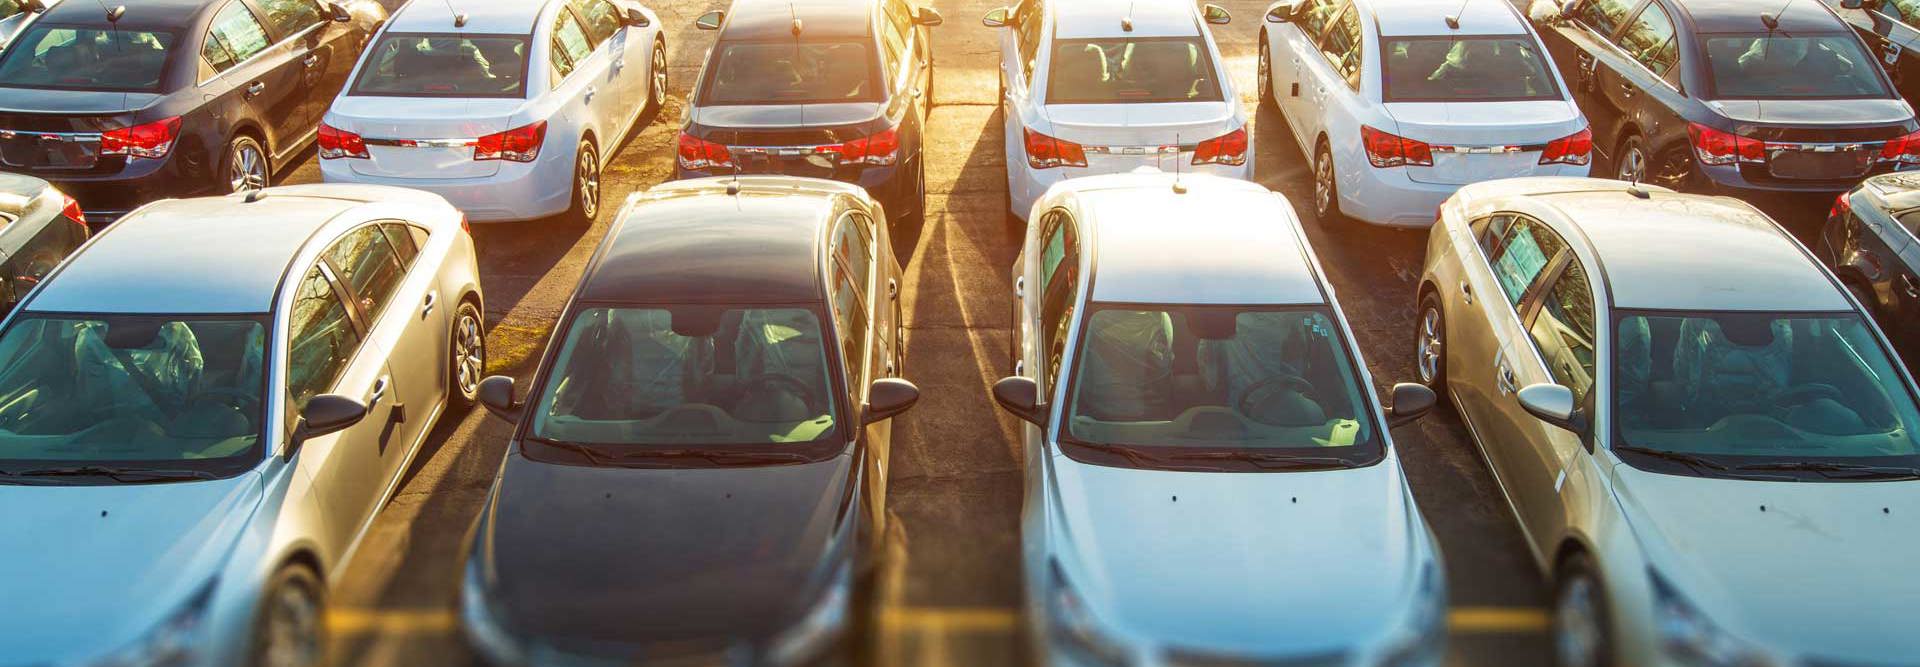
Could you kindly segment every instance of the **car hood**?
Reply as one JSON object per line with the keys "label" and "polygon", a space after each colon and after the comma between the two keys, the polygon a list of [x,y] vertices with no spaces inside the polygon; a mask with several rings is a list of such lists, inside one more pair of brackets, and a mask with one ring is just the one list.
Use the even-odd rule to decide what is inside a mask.
{"label": "car hood", "polygon": [[826,104],[738,105],[698,107],[694,110],[693,123],[710,128],[747,129],[787,129],[842,126],[863,123],[879,119],[883,110],[879,103],[836,103]]}
{"label": "car hood", "polygon": [[[1401,470],[1393,457],[1368,468],[1317,472],[1231,473],[1148,471],[1087,465],[1056,455],[1057,496],[1051,499],[1065,553],[1054,553],[1073,588],[1103,622],[1132,636],[1203,650],[1253,655],[1293,655],[1349,648],[1385,633],[1416,596],[1420,569],[1433,557],[1415,508],[1407,500]],[[1276,632],[1276,628],[1314,627],[1314,633]]]}
{"label": "car hood", "polygon": [[561,646],[643,645],[660,642],[755,640],[781,628],[816,600],[831,573],[827,559],[840,553],[836,542],[852,490],[850,455],[804,465],[680,469],[632,469],[558,465],[532,461],[516,453],[507,459],[492,501],[486,509],[473,551],[490,580],[488,595],[504,626],[527,640]]}
{"label": "car hood", "polygon": [[216,573],[263,496],[258,474],[250,472],[229,479],[176,483],[91,486],[0,486],[0,552],[8,564],[0,574],[0,618],[0,655],[27,664],[64,657],[74,651],[99,651],[147,630],[200,588]]}
{"label": "car hood", "polygon": [[1703,613],[1737,636],[1766,640],[1785,650],[1832,659],[1863,660],[1871,664],[1908,660],[1920,653],[1920,638],[1906,630],[1906,619],[1920,617],[1920,578],[1913,575],[1912,556],[1920,547],[1920,515],[1912,502],[1920,487],[1916,482],[1832,483],[1720,480],[1645,472],[1623,464],[1614,466],[1616,494],[1649,563]]}
{"label": "car hood", "polygon": [[1855,99],[1851,100],[1714,100],[1706,104],[1728,118],[1738,122],[1765,125],[1872,125],[1905,123],[1913,120],[1915,114],[1906,102],[1896,99]]}

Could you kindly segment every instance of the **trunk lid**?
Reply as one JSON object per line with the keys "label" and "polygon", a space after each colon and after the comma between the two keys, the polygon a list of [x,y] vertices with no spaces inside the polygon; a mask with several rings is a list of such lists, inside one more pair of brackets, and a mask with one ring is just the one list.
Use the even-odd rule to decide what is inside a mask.
{"label": "trunk lid", "polygon": [[1384,105],[1397,127],[1391,130],[1395,135],[1427,143],[1433,148],[1433,167],[1408,167],[1408,177],[1415,182],[1455,185],[1534,175],[1540,168],[1539,160],[1547,143],[1572,135],[1587,127],[1584,118],[1572,104],[1559,100],[1508,102],[1399,102]]}
{"label": "trunk lid", "polygon": [[700,108],[693,114],[699,138],[727,146],[740,173],[797,176],[852,181],[863,167],[856,165],[840,165],[833,154],[816,151],[815,147],[840,144],[872,134],[884,125],[883,110],[878,103],[839,103],[827,104],[741,106],[735,105]]}
{"label": "trunk lid", "polygon": [[1078,105],[1050,105],[1045,112],[1052,128],[1046,134],[1055,138],[1080,144],[1086,152],[1088,167],[1084,170],[1070,170],[1074,175],[1123,173],[1145,166],[1171,171],[1174,166],[1164,161],[1175,158],[1174,146],[1178,146],[1179,159],[1191,160],[1191,154],[1198,143],[1228,134],[1241,126],[1231,106],[1222,102],[1159,103]]}
{"label": "trunk lid", "polygon": [[361,135],[366,140],[369,159],[348,159],[353,173],[373,177],[432,180],[488,177],[497,173],[501,166],[499,161],[475,161],[470,143],[480,137],[513,129],[515,116],[526,102],[520,99],[431,99],[372,97],[343,97],[336,101],[325,120],[334,127]]}
{"label": "trunk lid", "polygon": [[1735,134],[1768,142],[1766,165],[1742,165],[1741,170],[1746,178],[1762,183],[1772,180],[1787,182],[1830,182],[1844,188],[1846,182],[1865,176],[1880,166],[1879,156],[1884,143],[1912,132],[1914,116],[1903,100],[1871,99],[1834,100],[1792,99],[1788,100],[1717,100],[1708,103],[1713,109],[1740,125]]}
{"label": "trunk lid", "polygon": [[162,96],[148,93],[52,90],[4,88],[0,95],[0,168],[61,174],[111,173],[125,165],[125,157],[99,155],[99,133],[136,124],[142,110],[158,102]]}

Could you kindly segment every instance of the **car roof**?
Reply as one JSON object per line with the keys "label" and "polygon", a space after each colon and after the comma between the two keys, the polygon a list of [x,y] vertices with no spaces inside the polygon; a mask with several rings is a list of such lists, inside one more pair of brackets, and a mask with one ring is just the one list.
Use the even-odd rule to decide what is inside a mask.
{"label": "car roof", "polygon": [[213,0],[142,0],[130,3],[123,0],[108,0],[106,8],[126,7],[125,14],[116,22],[109,22],[101,4],[94,2],[61,2],[50,7],[40,20],[55,24],[68,24],[106,27],[110,25],[121,29],[170,31],[198,25],[203,15],[224,4]]}
{"label": "car roof", "polygon": [[758,40],[791,38],[793,19],[801,20],[803,39],[815,37],[863,37],[870,34],[875,0],[735,0],[728,13],[722,39],[733,40]]}
{"label": "car roof", "polygon": [[[1108,38],[1122,36],[1141,37],[1191,37],[1201,35],[1193,0],[1130,0],[1126,2],[1115,0],[1052,0],[1051,5],[1055,15],[1054,33],[1058,39]],[[1123,19],[1130,16],[1134,28],[1129,32],[1123,28]]]}
{"label": "car roof", "polygon": [[1177,178],[1187,192],[1175,192],[1175,174],[1135,173],[1074,179],[1056,187],[1071,192],[1082,214],[1079,221],[1093,242],[1092,300],[1107,303],[1258,305],[1323,305],[1328,302],[1302,240],[1290,203],[1259,185],[1234,179],[1189,175]]}
{"label": "car roof", "polygon": [[0,172],[0,213],[12,217],[18,217],[49,185],[46,181],[28,176]]}
{"label": "car roof", "polygon": [[1865,181],[1866,189],[1879,200],[1880,204],[1888,213],[1898,213],[1920,207],[1920,173],[1908,172],[1897,172],[1871,177]]}
{"label": "car roof", "polygon": [[623,303],[788,304],[823,302],[824,292],[819,267],[824,230],[848,198],[865,199],[853,186],[807,179],[744,176],[737,179],[738,195],[728,194],[736,180],[724,177],[671,182],[632,196],[587,272],[578,297],[583,301]]}
{"label": "car roof", "polygon": [[[389,19],[388,32],[423,33],[449,33],[459,31],[477,34],[533,34],[539,18],[551,1],[515,0],[507,2],[474,0],[431,0],[423,2],[409,2]],[[456,14],[466,14],[467,20],[464,28],[456,28],[454,24]]]}
{"label": "car roof", "polygon": [[1847,26],[1822,3],[1816,0],[1792,0],[1788,2],[1756,2],[1752,0],[1668,0],[1669,4],[1677,7],[1691,18],[1694,33],[1763,33],[1768,31],[1761,18],[1762,13],[1774,14],[1779,22],[1779,30],[1786,32],[1835,32],[1848,30]]}
{"label": "car roof", "polygon": [[[1526,24],[1509,0],[1465,0],[1461,2],[1436,2],[1432,0],[1365,0],[1364,4],[1370,11],[1382,36],[1453,36],[1525,34],[1528,30]],[[1448,16],[1458,17],[1459,29],[1448,28],[1446,21]]]}

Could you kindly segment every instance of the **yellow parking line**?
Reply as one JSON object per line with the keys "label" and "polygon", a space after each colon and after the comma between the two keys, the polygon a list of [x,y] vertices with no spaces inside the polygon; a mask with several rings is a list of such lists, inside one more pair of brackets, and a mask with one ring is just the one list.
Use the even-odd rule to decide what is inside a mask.
{"label": "yellow parking line", "polygon": [[903,607],[886,609],[881,612],[880,622],[883,631],[931,634],[940,633],[1008,633],[1014,630],[1018,615],[1011,609],[991,607],[972,608]]}
{"label": "yellow parking line", "polygon": [[328,630],[338,636],[366,634],[390,635],[443,633],[452,631],[458,625],[455,616],[451,610],[410,609],[400,610],[353,609],[336,608],[328,612]]}
{"label": "yellow parking line", "polygon": [[1550,626],[1550,616],[1545,610],[1533,608],[1491,607],[1456,607],[1449,612],[1449,630],[1455,634],[1519,634],[1545,632]]}

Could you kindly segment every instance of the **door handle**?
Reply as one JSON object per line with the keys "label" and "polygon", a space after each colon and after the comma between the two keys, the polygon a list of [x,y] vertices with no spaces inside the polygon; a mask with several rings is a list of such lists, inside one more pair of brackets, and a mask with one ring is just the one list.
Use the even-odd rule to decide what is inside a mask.
{"label": "door handle", "polygon": [[1920,298],[1920,282],[1917,282],[1914,276],[1910,274],[1901,274],[1901,283],[1903,291],[1909,298]]}
{"label": "door handle", "polygon": [[597,93],[597,88],[593,87],[589,87],[585,92],[584,97],[585,101],[591,102]]}
{"label": "door handle", "polygon": [[429,292],[426,296],[422,308],[422,314],[423,318],[432,314],[437,304],[437,293]]}
{"label": "door handle", "polygon": [[1015,284],[1014,295],[1017,300],[1024,300],[1024,277],[1016,278]]}
{"label": "door handle", "polygon": [[888,279],[888,292],[889,300],[897,300],[899,295],[899,285],[897,279]]}
{"label": "door handle", "polygon": [[1505,395],[1514,393],[1518,390],[1517,383],[1517,378],[1510,365],[1503,359],[1496,364],[1496,382],[1501,394]]}
{"label": "door handle", "polygon": [[368,407],[377,406],[385,397],[390,387],[391,382],[389,376],[382,376],[376,382],[368,400]]}
{"label": "door handle", "polygon": [[911,92],[911,96],[916,99],[920,98],[923,94],[923,90],[916,87]]}
{"label": "door handle", "polygon": [[245,98],[250,99],[257,97],[265,92],[266,86],[263,82],[255,81],[246,88],[244,94]]}
{"label": "door handle", "polygon": [[311,69],[317,67],[320,61],[319,57],[315,54],[309,54],[302,61],[306,68]]}
{"label": "door handle", "polygon": [[1468,304],[1472,304],[1474,299],[1473,291],[1469,283],[1462,282],[1459,287],[1463,297],[1463,301]]}

